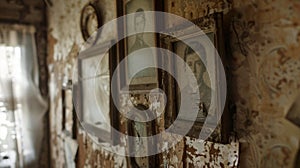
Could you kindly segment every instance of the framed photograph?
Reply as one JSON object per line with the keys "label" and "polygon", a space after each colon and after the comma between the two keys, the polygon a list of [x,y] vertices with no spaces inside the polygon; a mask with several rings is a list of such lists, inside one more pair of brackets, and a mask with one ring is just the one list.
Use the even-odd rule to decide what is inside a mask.
{"label": "framed photograph", "polygon": [[[112,74],[115,68],[116,54],[116,46],[114,46],[107,52],[105,51],[112,42],[108,42],[103,44],[98,44],[84,51],[79,54],[78,63],[78,72],[79,78],[78,82],[80,93],[79,91],[80,103],[80,115],[81,123],[85,130],[98,137],[100,141],[108,142],[112,140],[112,132],[110,129],[110,125],[117,128],[116,124],[118,123],[118,114],[116,109],[113,103],[111,95],[111,87],[110,82]],[[100,57],[104,57],[100,60]]]}
{"label": "framed photograph", "polygon": [[[141,155],[147,154],[150,156],[142,157],[132,157],[128,158],[128,163],[133,167],[155,167],[155,166],[157,162],[157,156],[151,156],[151,154],[150,150],[153,150],[153,147],[158,143],[154,140],[150,142],[143,138],[143,137],[147,137],[152,136],[156,134],[155,125],[155,120],[146,122],[142,122],[134,121],[129,119],[127,122],[128,135],[135,137],[133,138],[135,139],[130,139],[128,140],[128,144],[129,152],[136,154],[136,156]],[[133,118],[138,118],[135,120],[143,120],[155,117],[153,116],[148,116],[150,115],[154,115],[154,112],[149,110],[148,107],[142,104],[138,104],[137,103],[136,108],[140,110],[147,110],[147,113],[139,113],[135,112]]]}
{"label": "framed photograph", "polygon": [[158,61],[156,52],[148,48],[151,47],[157,47],[159,43],[157,39],[158,39],[158,35],[155,33],[141,33],[135,34],[136,31],[143,31],[147,29],[155,29],[156,23],[155,16],[150,16],[145,14],[145,12],[150,11],[160,10],[162,2],[154,0],[118,0],[118,16],[121,16],[129,14],[133,14],[133,17],[125,19],[123,27],[124,34],[129,36],[122,41],[122,47],[120,56],[120,60],[121,60],[127,57],[121,76],[123,77],[121,80],[121,87],[130,86],[141,85],[145,86],[141,88],[145,89],[152,88],[158,86],[158,72],[156,68],[148,68],[141,70],[140,69],[144,67],[157,65]]}
{"label": "framed photograph", "polygon": [[[197,81],[198,88],[192,88],[191,83],[185,80],[180,80],[184,78],[184,74],[182,71],[186,70],[187,67],[178,67],[179,63],[178,64],[175,62],[176,77],[181,81],[181,85],[184,86],[183,91],[190,93],[198,92],[201,98],[201,101],[199,105],[200,110],[196,119],[196,122],[204,122],[207,116],[208,111],[211,105],[211,94],[212,88],[208,72],[204,64],[205,60],[208,65],[215,62],[214,57],[209,57],[209,55],[213,55],[215,51],[205,47],[205,46],[209,46],[203,38],[206,38],[203,36],[208,36],[212,43],[216,42],[215,41],[213,31],[206,34],[195,34],[187,40],[189,41],[200,49],[204,56],[204,60],[200,59],[198,55],[188,46],[184,43],[180,41],[173,41],[172,44],[173,52],[181,58],[188,64],[189,68],[193,71],[193,75],[194,75]],[[176,90],[177,96],[177,100],[176,104],[180,104],[182,100],[180,97],[180,90],[177,86]],[[190,120],[187,117],[186,120]],[[186,118],[181,118],[184,119]]]}
{"label": "framed photograph", "polygon": [[[221,22],[221,18],[222,14],[214,14],[204,18],[200,18],[194,21],[195,24],[201,28],[202,32],[187,32],[190,30],[188,27],[178,31],[179,32],[171,32],[174,34],[180,34],[180,38],[184,40],[198,50],[194,51],[192,47],[188,46],[183,42],[170,36],[162,35],[161,40],[162,46],[178,56],[183,60],[185,64],[180,64],[178,59],[167,60],[171,71],[174,71],[175,77],[177,81],[169,75],[168,83],[164,83],[164,90],[168,93],[168,97],[172,99],[168,104],[165,116],[165,127],[168,128],[175,120],[179,122],[179,127],[192,123],[192,127],[188,133],[188,136],[198,138],[204,124],[204,123],[208,117],[213,118],[221,119],[222,121],[220,125],[212,134],[210,140],[220,142],[226,142],[228,138],[228,128],[226,128],[225,123],[232,123],[229,121],[223,122],[223,116],[219,116],[220,106],[220,86],[219,82],[212,82],[212,80],[219,81],[219,76],[220,76],[216,58],[216,49],[218,52],[220,57],[224,57],[223,39],[219,29]],[[197,104],[189,105],[198,108],[197,118],[192,118],[188,115],[179,115],[179,109],[185,107],[186,102],[193,102],[192,99],[198,94],[201,99],[197,98]],[[186,79],[187,68],[190,68],[191,72],[197,83],[193,85],[191,81]],[[225,114],[224,121],[229,117],[226,107],[223,114]],[[213,72],[211,77],[208,73],[208,69]],[[208,121],[207,123],[208,127],[212,127]],[[185,98],[185,100],[181,99],[182,94]],[[218,96],[212,96],[212,94],[216,94]],[[208,132],[211,128],[206,128]],[[211,47],[212,43],[215,48]],[[183,94],[189,94],[186,96]],[[201,60],[199,55],[201,55]]]}
{"label": "framed photograph", "polygon": [[[101,32],[97,32],[98,30],[102,25],[103,24],[101,15],[100,10],[97,6],[97,4],[91,3],[87,3],[89,4],[85,5],[81,12],[80,25],[83,38],[87,43],[90,43],[95,44],[97,41],[99,37]],[[97,33],[94,37],[93,35],[96,31]],[[89,38],[89,42],[88,40]]]}

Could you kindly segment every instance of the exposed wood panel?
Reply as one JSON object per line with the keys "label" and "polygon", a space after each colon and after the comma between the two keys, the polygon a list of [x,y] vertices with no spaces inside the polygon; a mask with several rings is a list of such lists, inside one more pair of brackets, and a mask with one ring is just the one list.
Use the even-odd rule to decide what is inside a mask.
{"label": "exposed wood panel", "polygon": [[23,9],[25,6],[21,4],[8,3],[5,1],[0,1],[0,4],[1,8],[8,9]]}
{"label": "exposed wood panel", "polygon": [[0,8],[0,19],[7,19],[7,20],[11,19],[15,20],[19,19],[20,15],[19,11],[17,10],[9,10],[4,8]]}
{"label": "exposed wood panel", "polygon": [[35,6],[43,7],[45,4],[43,0],[27,0],[23,3],[26,3],[26,5]]}
{"label": "exposed wood panel", "polygon": [[29,0],[24,2],[18,1],[7,1],[9,0],[3,1],[4,0],[0,1],[0,22],[21,23],[31,24],[35,24],[40,23],[45,21],[44,15],[45,11],[45,5],[43,1],[41,0]]}

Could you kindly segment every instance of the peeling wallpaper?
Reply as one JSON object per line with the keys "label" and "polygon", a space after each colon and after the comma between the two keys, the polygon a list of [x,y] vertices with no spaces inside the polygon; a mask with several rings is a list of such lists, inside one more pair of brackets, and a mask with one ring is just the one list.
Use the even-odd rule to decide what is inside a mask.
{"label": "peeling wallpaper", "polygon": [[[50,77],[49,81],[50,103],[51,101],[50,110],[51,156],[51,167],[66,167],[66,154],[64,150],[65,136],[62,130],[62,100],[61,95],[62,85],[65,80],[72,79],[72,72],[76,57],[80,47],[84,41],[81,34],[80,27],[80,17],[82,8],[90,1],[86,0],[66,1],[53,0],[53,6],[48,8],[48,54],[49,52],[48,60],[49,75]],[[110,157],[119,158],[116,156],[114,157],[108,153],[98,149],[94,149],[92,140],[82,132],[78,131],[77,142],[79,145],[76,161],[78,167],[114,167],[114,161],[109,159]],[[106,22],[116,17],[116,12],[110,12],[116,9],[114,1],[108,0],[98,2],[98,6],[100,6],[102,10],[101,14],[103,17],[103,21]],[[113,38],[115,34],[115,30],[108,30],[104,29],[102,33],[110,34],[107,36]],[[116,160],[115,163],[119,163]]]}
{"label": "peeling wallpaper", "polygon": [[[170,167],[238,167],[245,168],[292,167],[298,151],[300,142],[300,128],[289,121],[285,117],[299,92],[300,82],[300,45],[300,2],[295,0],[286,1],[282,0],[250,0],[246,1],[232,0],[217,1],[201,0],[166,0],[164,10],[191,19],[214,12],[224,12],[229,27],[226,33],[227,38],[226,43],[228,47],[227,57],[230,64],[230,87],[230,100],[236,105],[236,113],[234,123],[238,143],[234,141],[226,145],[210,142],[201,143],[191,138],[187,137],[168,151],[160,155],[161,167],[168,165]],[[62,167],[66,164],[64,146],[64,137],[60,123],[62,122],[61,87],[64,78],[71,78],[71,69],[74,63],[77,51],[83,41],[80,29],[80,11],[88,1],[84,0],[65,1],[53,0],[53,6],[48,9],[49,26],[48,31],[48,47],[49,88],[51,105],[50,110],[51,151],[52,167]],[[84,131],[79,129],[77,139],[79,146],[76,161],[78,167],[127,167],[126,159],[107,152],[94,144]],[[116,6],[115,1],[105,0],[98,2],[102,9],[104,20],[106,22],[116,17]],[[158,130],[161,130],[164,122],[164,118],[158,118]],[[103,30],[112,38],[116,35],[115,30]],[[167,23],[171,26],[177,23]]]}
{"label": "peeling wallpaper", "polygon": [[239,1],[234,1],[232,13],[233,17],[231,22],[230,33],[232,55],[231,59],[233,84],[232,87],[237,88],[233,94],[234,101],[237,107],[236,131],[241,143],[241,157],[240,167],[293,167],[294,159],[299,148],[300,140],[300,129],[284,118],[299,92],[300,60],[299,54],[300,50],[299,32],[300,28],[300,5],[299,1],[290,1],[274,0],[272,1],[253,1],[246,3],[242,3]]}

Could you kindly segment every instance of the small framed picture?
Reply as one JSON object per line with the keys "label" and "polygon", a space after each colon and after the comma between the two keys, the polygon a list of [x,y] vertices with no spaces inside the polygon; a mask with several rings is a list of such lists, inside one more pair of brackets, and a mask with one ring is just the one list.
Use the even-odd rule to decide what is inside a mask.
{"label": "small framed picture", "polygon": [[80,106],[80,111],[79,118],[84,129],[99,139],[99,141],[110,142],[112,139],[112,134],[110,126],[115,127],[118,122],[118,114],[116,109],[112,100],[111,93],[111,85],[110,80],[115,68],[116,54],[116,46],[111,47],[107,53],[106,50],[113,42],[107,42],[107,43],[95,45],[79,54],[78,63],[78,79],[79,95],[76,95],[77,98],[80,98],[79,102]]}
{"label": "small framed picture", "polygon": [[[102,26],[103,22],[100,10],[96,4],[92,3],[88,3],[82,10],[81,12],[80,25],[83,38],[86,42],[94,45],[97,41],[100,36],[100,33],[102,32],[98,32],[97,33],[98,29]],[[96,32],[97,32],[95,35],[92,35]]]}
{"label": "small framed picture", "polygon": [[[158,156],[151,156],[151,152],[152,154],[154,149],[156,151],[154,147],[157,143],[154,138],[149,140],[142,137],[147,137],[152,136],[156,134],[155,125],[156,124],[154,120],[153,121],[143,122],[138,122],[138,120],[145,120],[149,118],[153,118],[155,116],[150,116],[154,114],[154,112],[148,109],[148,107],[142,104],[137,104],[136,109],[148,111],[145,113],[141,113],[138,111],[133,113],[135,120],[132,120],[128,119],[127,123],[128,135],[133,137],[135,138],[128,139],[128,151],[132,157],[129,158],[128,157],[128,162],[131,166],[136,167],[155,167],[156,164],[158,160]],[[137,157],[143,155],[147,153],[147,157]]]}
{"label": "small framed picture", "polygon": [[[122,12],[119,12],[118,15],[121,16],[131,14],[132,17],[127,17],[124,21],[123,30],[125,35],[127,36],[122,43],[122,48],[120,56],[120,60],[126,58],[125,64],[121,73],[122,78],[120,83],[122,88],[130,85],[131,87],[143,85],[142,89],[149,89],[156,87],[158,84],[158,70],[154,67],[157,65],[158,61],[156,50],[150,49],[152,47],[158,47],[158,35],[155,33],[134,33],[137,32],[143,32],[150,29],[155,30],[156,23],[155,16],[151,16],[146,14],[147,11],[153,11],[161,9],[159,1],[159,3],[154,0],[118,0],[118,5]],[[143,68],[148,67],[150,68]]]}
{"label": "small framed picture", "polygon": [[[193,32],[187,27],[176,32],[172,32],[172,34],[179,34],[180,39],[165,35],[161,35],[161,45],[165,48],[169,50],[174,54],[168,62],[170,70],[174,71],[175,76],[171,77],[169,74],[169,83],[163,86],[174,86],[174,87],[163,88],[172,100],[169,101],[165,115],[165,127],[167,128],[176,120],[184,129],[186,124],[191,123],[192,127],[188,133],[188,136],[198,138],[205,122],[208,127],[204,131],[208,131],[212,128],[214,124],[208,121],[215,121],[220,119],[221,123],[211,135],[210,140],[220,142],[226,142],[228,138],[228,129],[226,124],[230,125],[231,122],[226,119],[229,118],[227,109],[223,110],[224,117],[220,115],[221,108],[220,107],[221,102],[220,91],[221,87],[219,82],[220,72],[220,68],[217,64],[218,56],[223,61],[224,53],[222,33],[219,32],[221,14],[214,14],[209,16],[195,20],[194,23],[201,28],[202,31]],[[198,110],[196,117],[191,117],[191,115],[178,115],[181,108],[192,110],[195,108]],[[188,68],[192,75],[195,79],[192,83],[187,74]],[[189,102],[198,102],[195,104],[189,104]],[[175,59],[175,55],[181,58],[179,59]],[[190,114],[187,110],[184,114]],[[194,50],[196,47],[197,51]],[[208,73],[210,70],[211,74]],[[185,63],[180,63],[182,61]]]}
{"label": "small framed picture", "polygon": [[[183,70],[184,72],[187,68],[185,64],[184,67],[178,67],[179,63],[175,63],[176,73],[175,71],[176,76],[184,87],[182,88],[182,92],[185,92],[193,94],[194,92],[198,92],[201,98],[199,106],[200,110],[196,119],[196,122],[204,123],[209,109],[211,105],[211,96],[212,88],[210,80],[207,69],[206,69],[204,61],[206,61],[206,64],[209,65],[215,62],[213,55],[214,55],[214,50],[204,46],[208,46],[207,41],[203,40],[204,36],[208,36],[212,43],[216,42],[215,41],[213,32],[210,32],[206,34],[193,34],[193,36],[188,39],[192,44],[199,48],[200,53],[203,53],[204,58],[202,61],[200,58],[191,48],[184,43],[180,41],[173,41],[172,44],[173,52],[184,60],[192,71],[197,81],[197,88],[193,88],[190,82],[183,80],[184,76]],[[176,90],[177,96],[177,105],[183,100],[179,97],[180,90],[177,86]],[[181,116],[183,117],[182,120],[186,116]],[[186,120],[190,120],[187,117]]]}
{"label": "small framed picture", "polygon": [[77,122],[76,113],[73,105],[72,96],[72,84],[71,80],[69,80],[67,85],[62,87],[62,113],[63,111],[62,118],[62,130],[65,134],[65,135],[74,138],[72,139],[76,139],[77,127]]}

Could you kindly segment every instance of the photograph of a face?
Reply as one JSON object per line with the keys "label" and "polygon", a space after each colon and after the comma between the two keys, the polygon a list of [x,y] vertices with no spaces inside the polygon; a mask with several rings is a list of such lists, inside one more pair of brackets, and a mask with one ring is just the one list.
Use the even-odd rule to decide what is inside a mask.
{"label": "photograph of a face", "polygon": [[125,14],[133,14],[133,17],[128,18],[126,21],[126,32],[128,35],[133,34],[126,39],[126,54],[128,59],[127,62],[127,79],[132,79],[131,84],[155,83],[157,78],[157,72],[155,68],[147,68],[141,71],[141,68],[152,66],[156,66],[156,53],[152,51],[149,47],[156,47],[156,38],[154,33],[141,33],[135,34],[135,32],[145,31],[148,29],[154,30],[155,25],[155,21],[153,16],[146,15],[145,12],[154,10],[154,0],[132,0],[125,4]]}
{"label": "photograph of a face", "polygon": [[[186,64],[182,68],[177,66],[183,66],[178,63],[176,65],[176,72],[178,80],[183,88],[180,90],[178,87],[176,92],[178,96],[177,103],[178,105],[181,102],[180,93],[190,94],[186,97],[191,98],[197,94],[199,94],[200,98],[197,105],[196,105],[199,109],[196,121],[204,123],[205,120],[208,114],[211,109],[212,103],[212,92],[214,87],[211,85],[211,81],[208,72],[207,68],[210,68],[210,65],[214,65],[214,50],[209,47],[208,41],[204,39],[204,35],[199,35],[191,38],[187,40],[193,47],[197,48],[197,52],[195,51],[184,43],[180,41],[173,43],[174,52],[183,59]],[[196,78],[197,84],[192,84],[191,80],[184,80],[186,77],[186,73],[188,67],[193,72],[192,76]],[[206,34],[212,43],[214,44],[214,33]],[[184,115],[179,119],[188,120],[193,120],[190,118],[188,118],[188,115]],[[197,53],[204,59],[201,60]],[[185,101],[191,101],[189,100],[182,100]],[[207,66],[206,68],[205,63]]]}

